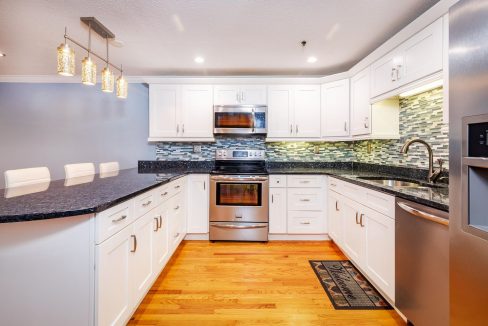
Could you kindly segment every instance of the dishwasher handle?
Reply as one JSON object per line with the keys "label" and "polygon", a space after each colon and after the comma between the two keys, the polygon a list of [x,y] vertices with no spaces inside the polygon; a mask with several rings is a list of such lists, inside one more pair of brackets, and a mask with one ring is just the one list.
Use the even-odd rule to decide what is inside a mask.
{"label": "dishwasher handle", "polygon": [[407,204],[407,203],[403,202],[399,201],[401,202],[397,202],[398,206],[407,212],[418,217],[440,224],[447,226],[449,225],[449,220],[420,210],[412,207]]}

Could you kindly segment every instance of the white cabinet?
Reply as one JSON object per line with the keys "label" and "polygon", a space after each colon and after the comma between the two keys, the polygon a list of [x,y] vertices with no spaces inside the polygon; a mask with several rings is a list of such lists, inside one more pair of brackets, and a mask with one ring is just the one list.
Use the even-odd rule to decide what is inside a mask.
{"label": "white cabinet", "polygon": [[316,138],[320,137],[320,85],[285,85],[281,86],[270,86],[268,89],[268,138],[294,138],[298,139],[305,138]]}
{"label": "white cabinet", "polygon": [[206,174],[192,174],[188,176],[187,220],[188,218],[187,225],[188,225],[187,232],[191,234],[200,234],[209,232],[209,176]]}
{"label": "white cabinet", "polygon": [[321,137],[328,137],[349,136],[349,119],[350,109],[349,105],[350,101],[349,79],[346,79],[321,85]]}
{"label": "white cabinet", "polygon": [[341,202],[341,211],[342,217],[344,221],[344,232],[343,247],[346,252],[351,259],[362,268],[362,264],[364,257],[364,252],[363,254],[364,247],[363,230],[359,223],[359,217],[360,211],[359,204],[347,198],[343,198]]}
{"label": "white cabinet", "polygon": [[374,63],[371,67],[372,80],[371,91],[371,97],[376,97],[394,90],[400,87],[422,79],[443,69],[443,17],[436,21],[410,38],[388,54]]}
{"label": "white cabinet", "polygon": [[269,201],[269,234],[287,234],[287,192],[286,188],[270,188],[269,191],[270,200]]}
{"label": "white cabinet", "polygon": [[352,136],[369,134],[371,125],[370,85],[370,71],[368,67],[351,78],[351,134]]}
{"label": "white cabinet", "polygon": [[151,84],[149,94],[149,122],[150,126],[149,131],[149,140],[154,141],[177,140],[185,141],[200,140],[210,140],[213,136],[213,88],[209,85],[163,85]]}
{"label": "white cabinet", "polygon": [[172,254],[186,235],[186,220],[184,202],[184,197],[182,193],[176,195],[170,200],[169,207],[169,212],[168,216],[169,220],[169,244],[170,251]]}
{"label": "white cabinet", "polygon": [[215,85],[214,88],[214,105],[267,105],[266,96],[266,85]]}
{"label": "white cabinet", "polygon": [[341,212],[342,200],[341,205],[339,204],[340,200],[340,195],[333,191],[328,190],[328,211],[329,231],[329,235],[335,243],[342,247],[343,243],[343,235],[344,231],[343,220]]}
{"label": "white cabinet", "polygon": [[155,210],[153,217],[154,222],[152,251],[153,255],[153,269],[155,273],[153,278],[155,279],[159,275],[158,271],[161,271],[169,259],[170,255],[169,250],[169,239],[168,241],[169,231],[168,219],[169,211],[169,206],[167,202],[159,205]]}

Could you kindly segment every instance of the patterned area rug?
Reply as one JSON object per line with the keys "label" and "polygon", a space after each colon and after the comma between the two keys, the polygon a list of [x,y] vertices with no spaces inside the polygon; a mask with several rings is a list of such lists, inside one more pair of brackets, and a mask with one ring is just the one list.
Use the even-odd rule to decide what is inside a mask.
{"label": "patterned area rug", "polygon": [[331,301],[335,309],[353,310],[357,310],[361,309],[365,310],[378,309],[393,309],[388,303],[354,266],[349,260],[341,261],[315,261],[309,261],[314,271]]}

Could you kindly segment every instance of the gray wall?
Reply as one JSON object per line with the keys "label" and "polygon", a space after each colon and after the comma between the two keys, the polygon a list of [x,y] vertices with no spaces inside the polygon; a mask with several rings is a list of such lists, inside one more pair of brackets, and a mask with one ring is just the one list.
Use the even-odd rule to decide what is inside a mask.
{"label": "gray wall", "polygon": [[80,84],[40,84],[18,83],[0,83],[0,188],[4,187],[3,171],[10,169],[43,166],[49,167],[53,179],[64,179],[64,165],[69,163],[119,161],[122,168],[136,167],[139,159],[155,159],[155,147],[148,144],[148,88],[141,84],[129,84],[129,97],[125,100],[118,99],[115,95],[102,92],[99,85],[91,87]]}

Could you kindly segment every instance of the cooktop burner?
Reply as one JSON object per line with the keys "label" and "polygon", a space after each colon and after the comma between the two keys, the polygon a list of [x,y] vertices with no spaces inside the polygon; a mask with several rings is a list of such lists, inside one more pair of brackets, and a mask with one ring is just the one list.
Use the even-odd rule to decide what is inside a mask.
{"label": "cooktop burner", "polygon": [[215,169],[210,173],[213,174],[238,175],[267,175],[264,152],[264,150],[217,150],[216,154]]}

